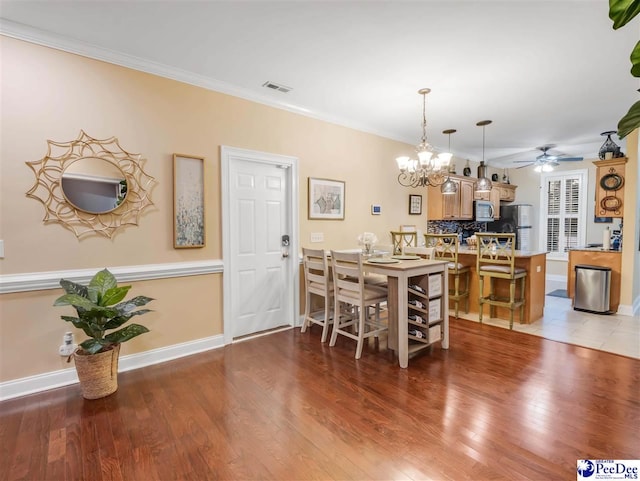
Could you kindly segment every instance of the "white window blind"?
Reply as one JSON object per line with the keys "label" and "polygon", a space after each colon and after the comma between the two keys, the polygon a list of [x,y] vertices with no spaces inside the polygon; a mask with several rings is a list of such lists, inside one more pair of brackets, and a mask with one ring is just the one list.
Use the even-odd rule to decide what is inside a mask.
{"label": "white window blind", "polygon": [[567,251],[571,248],[577,247],[584,244],[586,236],[586,204],[587,174],[586,170],[541,174],[541,196],[542,216],[540,245],[545,247],[550,258],[567,258]]}

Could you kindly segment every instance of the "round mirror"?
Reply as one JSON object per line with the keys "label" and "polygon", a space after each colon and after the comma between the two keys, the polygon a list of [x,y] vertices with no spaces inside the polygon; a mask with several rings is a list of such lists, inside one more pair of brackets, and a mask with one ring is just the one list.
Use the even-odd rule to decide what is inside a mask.
{"label": "round mirror", "polygon": [[111,212],[120,206],[125,201],[127,190],[127,182],[123,171],[116,165],[108,160],[95,157],[83,157],[69,164],[62,173],[61,180],[62,191],[67,201],[78,209],[91,214],[101,214]]}

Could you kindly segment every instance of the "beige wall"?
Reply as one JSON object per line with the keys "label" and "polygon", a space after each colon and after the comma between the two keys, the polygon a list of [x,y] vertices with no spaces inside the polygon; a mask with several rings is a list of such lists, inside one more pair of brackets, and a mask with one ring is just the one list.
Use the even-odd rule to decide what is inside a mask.
{"label": "beige wall", "polygon": [[[63,52],[0,36],[1,71],[0,236],[5,242],[5,258],[0,260],[0,274],[9,274],[178,262],[221,258],[220,165],[220,145],[225,145],[299,157],[300,166],[300,245],[309,245],[310,232],[324,232],[325,242],[313,246],[338,248],[355,247],[357,234],[366,230],[375,232],[383,243],[389,244],[388,231],[402,224],[425,224],[425,216],[408,216],[408,193],[427,193],[398,186],[394,157],[411,152],[411,146],[223,94]],[[127,227],[110,239],[93,236],[78,240],[72,232],[56,224],[43,225],[44,206],[24,195],[34,182],[34,175],[24,162],[41,159],[46,153],[48,139],[66,142],[77,138],[81,129],[96,139],[117,136],[124,150],[139,153],[146,159],[145,170],[159,181],[151,193],[155,205],[143,214],[138,227]],[[133,293],[157,298],[151,307],[156,311],[139,319],[153,331],[123,346],[123,353],[134,353],[222,333],[222,275],[210,275],[134,283]],[[50,306],[61,291],[53,290],[0,295],[0,382],[60,369],[57,349],[68,326],[58,316],[72,313]],[[172,156],[174,152],[205,157],[207,247],[200,249],[173,249],[172,229]],[[346,181],[346,217],[344,221],[307,221],[307,178],[311,176]],[[370,204],[382,204],[381,216],[370,215]]]}

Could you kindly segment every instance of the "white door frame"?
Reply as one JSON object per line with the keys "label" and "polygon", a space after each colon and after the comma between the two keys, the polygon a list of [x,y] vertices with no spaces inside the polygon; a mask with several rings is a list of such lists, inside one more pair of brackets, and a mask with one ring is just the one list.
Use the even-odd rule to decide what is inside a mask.
{"label": "white door frame", "polygon": [[223,273],[223,317],[224,341],[225,345],[233,342],[233,335],[231,314],[231,277],[230,273],[233,268],[231,264],[231,250],[230,207],[231,203],[230,194],[230,166],[232,162],[238,160],[277,165],[286,167],[286,179],[288,187],[287,203],[288,223],[291,227],[288,265],[289,273],[288,277],[291,283],[288,294],[293,301],[291,306],[292,312],[293,326],[299,325],[299,312],[300,308],[299,293],[299,204],[298,159],[293,157],[256,151],[226,146],[222,145],[221,150],[221,194]]}

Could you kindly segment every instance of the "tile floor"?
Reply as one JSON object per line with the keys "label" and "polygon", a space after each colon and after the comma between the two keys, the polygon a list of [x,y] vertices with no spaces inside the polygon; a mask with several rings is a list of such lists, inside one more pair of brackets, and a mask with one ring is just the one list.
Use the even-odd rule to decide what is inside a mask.
{"label": "tile floor", "polygon": [[[597,349],[640,359],[640,317],[636,316],[608,315],[594,314],[573,310],[570,299],[546,296],[543,318],[528,325],[521,325],[514,322],[514,330],[540,336],[548,339]],[[488,318],[489,307],[485,307],[485,313],[483,317],[483,323],[500,327],[508,328],[508,321]],[[458,317],[478,322],[478,314],[466,314],[460,312]],[[547,293],[564,286],[547,285]],[[449,311],[452,316],[454,311]]]}

